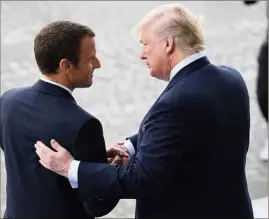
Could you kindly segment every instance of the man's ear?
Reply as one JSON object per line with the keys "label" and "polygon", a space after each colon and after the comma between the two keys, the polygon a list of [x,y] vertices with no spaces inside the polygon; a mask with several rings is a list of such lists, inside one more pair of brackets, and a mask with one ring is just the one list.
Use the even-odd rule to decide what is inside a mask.
{"label": "man's ear", "polygon": [[66,59],[62,59],[59,64],[59,68],[60,68],[62,72],[63,70],[63,72],[68,74],[72,68],[72,65],[70,61]]}
{"label": "man's ear", "polygon": [[175,38],[171,36],[167,37],[167,38],[165,42],[166,43],[165,47],[166,46],[165,50],[168,55],[170,53],[174,50],[175,46]]}

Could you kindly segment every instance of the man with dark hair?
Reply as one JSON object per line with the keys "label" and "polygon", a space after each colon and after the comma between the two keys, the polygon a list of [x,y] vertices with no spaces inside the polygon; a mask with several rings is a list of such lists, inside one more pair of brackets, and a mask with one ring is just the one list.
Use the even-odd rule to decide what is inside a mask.
{"label": "man with dark hair", "polygon": [[7,197],[5,218],[33,218],[37,219],[46,218],[72,219],[76,218],[87,219],[104,215],[110,212],[118,202],[118,200],[110,200],[104,201],[98,198],[84,201],[79,200],[78,190],[72,188],[69,181],[45,169],[40,165],[38,157],[35,152],[34,142],[41,140],[49,144],[50,138],[56,138],[61,140],[69,151],[78,159],[86,161],[107,162],[106,152],[102,126],[99,120],[85,111],[77,105],[72,95],[74,89],[80,87],[91,87],[94,69],[100,68],[100,63],[96,55],[94,32],[86,26],[77,23],[66,21],[56,21],[45,26],[37,35],[34,41],[34,51],[37,64],[42,74],[41,78],[32,86],[8,90],[1,97],[1,119],[0,144],[5,156],[7,179],[6,193]]}

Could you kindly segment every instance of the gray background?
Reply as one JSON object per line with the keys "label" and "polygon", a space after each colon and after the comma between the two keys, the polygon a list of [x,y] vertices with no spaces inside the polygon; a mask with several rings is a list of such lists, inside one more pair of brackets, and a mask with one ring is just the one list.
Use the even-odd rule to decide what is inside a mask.
{"label": "gray background", "polygon": [[[150,77],[147,68],[143,62],[139,59],[141,48],[132,30],[136,23],[151,9],[155,6],[166,3],[168,1],[130,2],[93,2],[38,2],[13,2],[1,1],[1,93],[11,88],[33,84],[41,76],[35,63],[33,52],[33,39],[42,26],[49,22],[61,19],[66,19],[83,23],[89,26],[96,32],[97,54],[101,60],[102,68],[95,71],[93,87],[86,89],[79,89],[74,91],[74,95],[78,103],[89,112],[99,118],[103,125],[107,147],[120,140],[136,132],[140,122],[153,102],[167,84]],[[265,36],[267,22],[265,13],[266,9],[266,2],[261,2],[248,8],[240,1],[221,1],[181,2],[195,13],[202,16],[207,43],[207,54],[212,63],[233,66],[241,72],[249,89],[251,105],[251,131],[249,152],[247,156],[247,176],[251,198],[255,199],[268,195],[267,181],[268,177],[268,163],[259,162],[258,155],[259,151],[264,144],[267,134],[267,126],[260,113],[257,103],[255,91],[256,87],[257,67],[256,58],[261,44]],[[134,200],[122,200],[118,206],[106,217],[134,217]],[[5,207],[5,169],[3,156],[1,154],[1,216]]]}

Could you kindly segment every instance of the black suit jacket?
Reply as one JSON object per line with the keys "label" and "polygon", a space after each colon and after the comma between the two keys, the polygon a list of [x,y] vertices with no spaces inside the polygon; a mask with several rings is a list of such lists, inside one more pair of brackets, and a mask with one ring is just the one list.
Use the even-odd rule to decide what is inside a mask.
{"label": "black suit jacket", "polygon": [[128,165],[113,165],[83,162],[79,164],[78,177],[79,193],[82,199],[98,196],[104,198],[132,198],[137,199],[136,212],[136,218],[143,219],[154,219],[158,218],[175,219],[197,218],[202,219],[229,218],[252,219],[253,215],[245,173],[246,155],[248,150],[249,142],[250,115],[249,108],[249,98],[246,86],[240,74],[234,69],[223,66],[219,67],[210,63],[207,58],[203,57],[185,67],[177,73],[151,108],[140,125],[138,135],[131,138],[135,143],[136,153],[135,161]]}
{"label": "black suit jacket", "polygon": [[35,85],[30,87],[13,89],[6,92],[1,96],[1,147],[4,151],[6,165],[7,181],[6,196],[7,194],[5,218],[34,218],[38,219],[43,218],[73,218],[85,218],[89,219],[95,216],[101,216],[107,214],[114,208],[118,201],[114,199],[105,202],[97,199],[85,199],[83,203],[79,198],[77,189],[72,189],[68,179],[62,177],[46,169],[39,163],[39,159],[35,152],[34,144],[38,139],[50,146],[50,140],[54,138],[70,151],[76,159],[87,161],[103,162],[107,162],[102,126],[98,119],[88,113],[78,106],[70,93],[61,87],[39,80]]}

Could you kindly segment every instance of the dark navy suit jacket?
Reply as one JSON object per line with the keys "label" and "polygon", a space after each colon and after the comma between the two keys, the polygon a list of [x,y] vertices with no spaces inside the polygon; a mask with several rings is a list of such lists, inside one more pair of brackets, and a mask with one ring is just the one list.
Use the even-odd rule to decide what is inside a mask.
{"label": "dark navy suit jacket", "polygon": [[212,219],[229,218],[252,219],[253,215],[245,173],[246,157],[249,145],[250,115],[248,91],[240,73],[229,67],[218,67],[210,63],[206,57],[202,57],[185,67],[177,73],[151,108],[140,125],[138,134],[130,138],[135,145],[136,155],[134,162],[127,165],[115,165],[81,162],[78,171],[78,179],[79,193],[82,199],[86,199],[90,197],[115,198],[124,198],[137,199],[136,212],[136,218],[143,219],[183,219],[187,218]]}
{"label": "dark navy suit jacket", "polygon": [[5,218],[12,218],[59,219],[76,218],[89,219],[95,216],[101,216],[107,214],[114,208],[118,201],[117,199],[106,201],[94,199],[85,199],[83,203],[79,198],[77,189],[72,189],[68,180],[46,169],[39,163],[39,159],[35,152],[34,144],[38,140],[43,141],[46,145],[50,145],[49,143],[52,138],[56,139],[60,142],[78,159],[106,163],[107,159],[102,127],[98,119],[88,113],[78,106],[70,93],[61,87],[39,80],[35,85],[30,87],[13,89],[6,92],[1,96],[1,120],[0,143],[1,147],[4,151],[7,176],[7,183],[6,194],[7,196]]}

